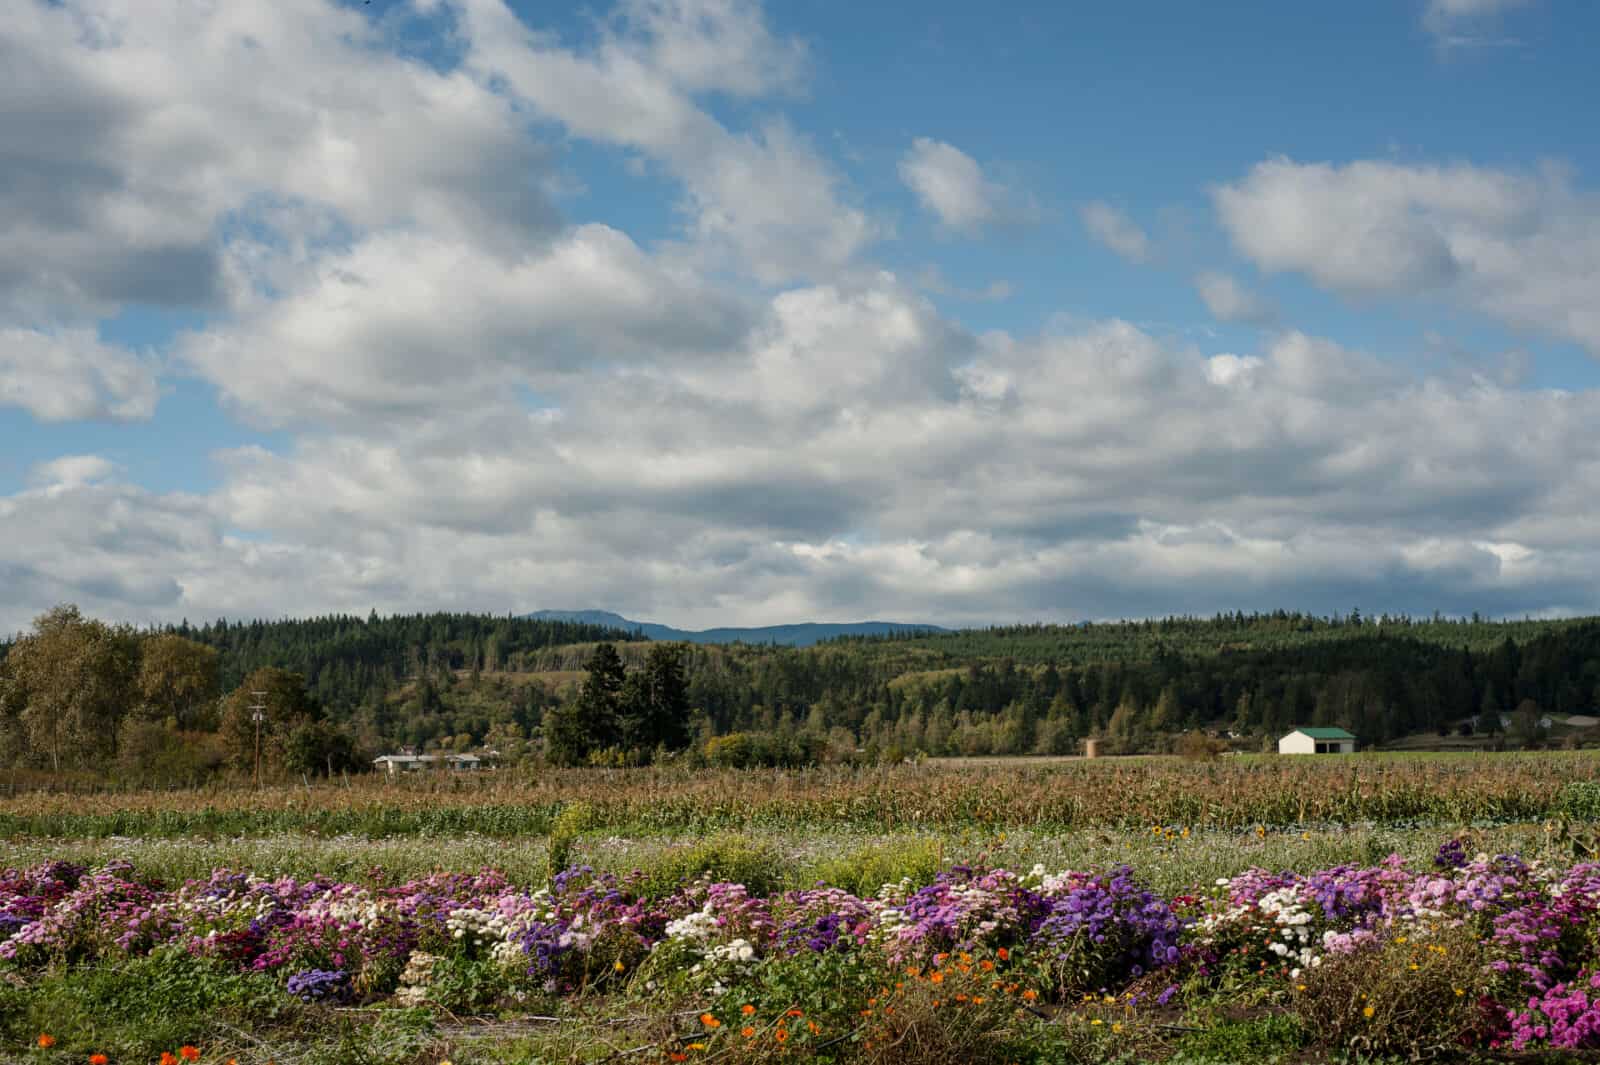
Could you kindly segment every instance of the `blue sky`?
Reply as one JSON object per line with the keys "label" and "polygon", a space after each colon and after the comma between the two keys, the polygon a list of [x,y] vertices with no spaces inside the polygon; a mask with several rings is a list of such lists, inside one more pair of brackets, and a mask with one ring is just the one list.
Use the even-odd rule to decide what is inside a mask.
{"label": "blue sky", "polygon": [[1337,5],[1128,3],[1102,6],[636,0],[585,7],[490,0],[301,0],[200,11],[172,0],[13,0],[0,39],[33,86],[0,122],[0,321],[0,629],[60,602],[135,621],[346,610],[604,608],[684,626],[889,617],[951,624],[1261,608],[1597,613],[1600,453],[1586,429],[1600,409],[1600,143],[1591,133],[1600,9],[1570,0],[1370,0]]}

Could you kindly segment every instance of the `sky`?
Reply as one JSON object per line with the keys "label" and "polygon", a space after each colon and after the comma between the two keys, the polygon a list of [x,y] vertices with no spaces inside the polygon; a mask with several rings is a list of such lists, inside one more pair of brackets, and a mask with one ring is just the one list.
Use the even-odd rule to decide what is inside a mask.
{"label": "sky", "polygon": [[877,619],[961,625],[1260,610],[1530,616],[1600,613],[1600,140],[1594,133],[1600,7],[1583,0],[1356,0],[973,5],[946,0],[629,0],[585,6],[517,0],[0,0],[0,632],[18,631],[55,603],[138,624],[321,614],[600,608],[683,627]]}

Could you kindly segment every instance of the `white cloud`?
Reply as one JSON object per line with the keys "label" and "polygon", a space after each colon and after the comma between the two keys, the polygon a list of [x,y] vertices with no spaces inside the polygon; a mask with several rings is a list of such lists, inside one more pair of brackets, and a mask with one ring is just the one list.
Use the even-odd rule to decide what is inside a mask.
{"label": "white cloud", "polygon": [[1491,35],[1499,16],[1516,9],[1529,6],[1533,0],[1427,0],[1422,17],[1423,26],[1442,46],[1461,46],[1503,42],[1505,38]]}
{"label": "white cloud", "polygon": [[31,483],[47,488],[75,488],[110,477],[116,470],[115,465],[101,456],[89,454],[63,456],[36,465],[30,472],[29,479]]}
{"label": "white cloud", "polygon": [[772,55],[793,56],[798,50],[771,37],[755,4],[717,0],[626,5],[620,25],[608,28],[595,48],[579,52],[529,28],[500,0],[450,0],[468,47],[465,66],[484,80],[500,78],[514,95],[582,137],[639,149],[663,165],[684,184],[690,233],[714,256],[728,258],[767,282],[828,275],[846,266],[883,231],[865,212],[843,200],[839,175],[805,140],[782,121],[769,120],[750,133],[731,132],[695,102],[695,95],[714,89],[752,95],[791,83],[797,64],[773,61]]}
{"label": "white cloud", "polygon": [[153,361],[100,341],[92,329],[70,329],[48,332],[17,328],[0,328],[0,405],[19,406],[44,422],[88,419],[145,420],[154,414],[160,394]]}
{"label": "white cloud", "polygon": [[1144,230],[1121,210],[1103,201],[1095,201],[1081,206],[1080,217],[1085,227],[1095,239],[1130,262],[1141,263],[1148,262],[1152,254],[1151,244]]}
{"label": "white cloud", "polygon": [[[3,323],[0,395],[40,418],[150,418],[159,394],[157,365],[69,324],[131,299],[227,309],[175,345],[171,365],[200,375],[252,421],[289,427],[280,451],[241,447],[222,454],[223,482],[207,495],[145,491],[100,454],[68,454],[40,464],[0,504],[0,629],[13,629],[60,600],[129,621],[434,608],[501,611],[589,603],[687,624],[888,616],[951,622],[1267,607],[1529,611],[1599,607],[1600,393],[1522,391],[1491,373],[1426,374],[1289,329],[1232,353],[1176,345],[1120,320],[1081,322],[1033,336],[972,335],[906,284],[859,261],[881,229],[809,141],[759,104],[804,86],[806,50],[770,27],[758,5],[727,0],[630,0],[582,47],[534,31],[498,0],[419,3],[426,17],[456,20],[467,66],[450,72],[396,57],[384,22],[321,0],[227,6],[72,0],[28,4],[0,26],[0,79],[9,89],[0,140],[0,319]],[[1565,336],[1593,338],[1593,204],[1559,175],[1363,164],[1318,170],[1279,160],[1216,194],[1236,244],[1265,270],[1295,270],[1349,294],[1438,293]],[[564,225],[550,204],[559,177],[529,123],[536,117],[624,151],[681,184],[684,242],[651,248],[604,224]],[[991,225],[1017,206],[981,167],[955,163],[929,201],[955,225]],[[1154,257],[1150,238],[1117,208],[1090,203],[1082,217],[1095,236],[1135,262]],[[1270,308],[1231,277],[1202,275],[1195,283],[1218,317],[1265,321]],[[717,283],[716,267],[775,287]],[[969,297],[960,291],[929,273],[921,287]]]}
{"label": "white cloud", "polygon": [[1221,321],[1266,324],[1276,320],[1276,311],[1270,302],[1225,273],[1207,271],[1195,276],[1195,287],[1212,315]]}
{"label": "white cloud", "polygon": [[596,603],[682,623],[887,614],[950,621],[1264,607],[1484,610],[1489,613],[1599,607],[1600,443],[1587,429],[1600,417],[1600,393],[1528,392],[1476,378],[1418,376],[1320,338],[1284,332],[1253,353],[1211,355],[1163,343],[1125,322],[1107,321],[1057,335],[976,340],[887,276],[856,286],[814,286],[775,295],[731,348],[707,358],[642,362],[568,377],[548,391],[552,409],[531,412],[493,403],[435,418],[351,420],[335,433],[304,434],[281,456],[254,449],[228,455],[224,485],[209,498],[154,495],[120,483],[99,463],[65,464],[0,503],[7,585],[22,590],[0,615],[2,629],[63,598],[115,615],[141,618],[434,607],[513,610],[553,603]]}
{"label": "white cloud", "polygon": [[1577,191],[1559,169],[1529,175],[1473,166],[1415,166],[1364,160],[1338,166],[1276,158],[1258,164],[1241,180],[1212,190],[1218,216],[1238,249],[1264,270],[1302,272],[1319,285],[1355,297],[1435,294],[1488,313],[1513,326],[1577,342],[1600,356],[1600,306],[1592,296],[1600,287],[1600,197]]}
{"label": "white cloud", "polygon": [[148,3],[131,0],[71,0],[65,4],[14,3],[0,24],[0,69],[8,105],[0,117],[0,304],[40,317],[99,315],[122,304],[215,305],[224,299],[222,243],[265,202],[318,204],[358,228],[404,223],[470,236],[485,247],[514,248],[549,230],[557,220],[548,200],[549,162],[508,103],[461,73],[441,73],[389,51],[377,24],[355,9],[316,0],[286,0],[268,5]]}
{"label": "white cloud", "polygon": [[900,178],[914,193],[924,208],[936,215],[942,224],[953,230],[974,233],[989,225],[1023,220],[1029,213],[1014,192],[986,177],[977,161],[953,145],[926,137],[918,137],[898,164]]}
{"label": "white cloud", "polygon": [[182,340],[179,356],[258,421],[355,425],[374,418],[430,418],[488,405],[520,405],[516,387],[538,390],[594,366],[712,356],[736,342],[747,325],[745,308],[693,275],[646,256],[625,234],[595,223],[575,228],[536,252],[509,263],[485,254],[476,245],[410,232],[385,233],[366,239],[347,252],[320,257],[286,280],[283,293],[229,322]]}

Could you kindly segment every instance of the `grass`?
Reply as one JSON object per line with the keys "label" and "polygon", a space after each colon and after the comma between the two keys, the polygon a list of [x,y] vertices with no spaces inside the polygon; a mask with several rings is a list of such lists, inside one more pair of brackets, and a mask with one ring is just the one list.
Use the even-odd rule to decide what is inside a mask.
{"label": "grass", "polygon": [[[1345,863],[1369,864],[1394,853],[1418,861],[1430,858],[1446,834],[1466,834],[1470,850],[1520,853],[1526,857],[1571,860],[1571,848],[1543,824],[1476,829],[1370,827],[1296,832],[1162,832],[1046,831],[895,833],[820,830],[803,833],[761,831],[708,837],[685,835],[625,836],[604,830],[582,833],[571,841],[566,862],[621,873],[639,870],[662,889],[682,876],[707,872],[773,891],[825,883],[862,893],[905,877],[926,884],[943,865],[983,861],[1024,871],[1039,862],[1049,868],[1104,868],[1126,861],[1159,890],[1175,892],[1250,869],[1323,868]],[[120,857],[168,883],[206,876],[215,868],[247,869],[265,876],[309,877],[320,874],[351,881],[404,880],[441,870],[500,869],[517,884],[543,884],[549,869],[547,843],[541,839],[498,840],[476,835],[434,840],[353,837],[313,838],[283,834],[265,837],[229,839],[120,838],[77,840],[27,839],[0,842],[0,867],[22,868],[57,858],[89,865]]]}

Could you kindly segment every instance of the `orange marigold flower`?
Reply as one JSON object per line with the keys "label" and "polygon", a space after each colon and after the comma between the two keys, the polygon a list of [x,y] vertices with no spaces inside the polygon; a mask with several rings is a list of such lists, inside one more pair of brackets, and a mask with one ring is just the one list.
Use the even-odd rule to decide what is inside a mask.
{"label": "orange marigold flower", "polygon": [[1010,956],[1008,949],[1002,946],[997,952],[998,957],[1003,961],[1008,961]]}
{"label": "orange marigold flower", "polygon": [[995,966],[993,961],[985,959],[980,964],[980,968],[986,972],[994,971]]}
{"label": "orange marigold flower", "polygon": [[786,1011],[786,1016],[798,1018],[804,1016],[803,1011],[798,1008],[792,1008]]}
{"label": "orange marigold flower", "polygon": [[109,1060],[108,1056],[102,1053],[91,1054],[88,1060],[89,1065],[109,1065]]}
{"label": "orange marigold flower", "polygon": [[182,1058],[186,1061],[191,1062],[197,1061],[201,1055],[200,1051],[195,1047],[191,1045],[185,1045],[180,1048],[179,1053]]}
{"label": "orange marigold flower", "polygon": [[821,1029],[819,1025],[814,1021],[808,1021],[807,1024],[808,1030],[814,1035],[819,1034]]}
{"label": "orange marigold flower", "polygon": [[56,1039],[47,1033],[42,1033],[37,1038],[36,1042],[40,1048],[47,1049],[55,1045]]}
{"label": "orange marigold flower", "polygon": [[1025,1000],[1030,1002],[1036,1000],[1038,996],[1038,994],[1036,990],[1030,988],[1023,991],[1021,997]]}
{"label": "orange marigold flower", "polygon": [[169,1051],[163,1051],[159,1060],[159,1065],[178,1065],[179,1059]]}
{"label": "orange marigold flower", "polygon": [[756,1012],[756,1007],[752,1004],[746,1004],[741,1007],[741,1013],[746,1016],[750,1016]]}
{"label": "orange marigold flower", "polygon": [[789,1034],[786,1029],[780,1028],[775,1031],[774,1036],[775,1041],[781,1044],[787,1041]]}
{"label": "orange marigold flower", "polygon": [[741,1030],[741,1035],[745,1038],[751,1038],[756,1034],[756,1030],[754,1027],[746,1025]]}
{"label": "orange marigold flower", "polygon": [[670,1061],[677,1062],[683,1062],[687,1061],[687,1055],[682,1052],[674,1051],[669,1053],[668,1057]]}
{"label": "orange marigold flower", "polygon": [[721,1023],[715,1016],[708,1012],[700,1015],[700,1020],[705,1027],[712,1028],[720,1027]]}

